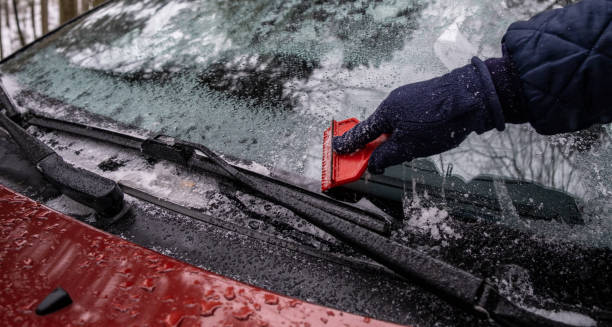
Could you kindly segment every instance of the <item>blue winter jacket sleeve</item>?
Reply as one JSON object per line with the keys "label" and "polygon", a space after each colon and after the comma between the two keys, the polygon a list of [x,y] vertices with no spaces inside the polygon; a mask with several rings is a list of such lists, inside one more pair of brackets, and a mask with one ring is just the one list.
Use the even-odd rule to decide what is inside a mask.
{"label": "blue winter jacket sleeve", "polygon": [[[504,58],[503,62],[487,62],[503,107],[507,122],[529,122],[540,134],[551,134],[574,131],[586,128],[597,123],[610,123],[612,119],[612,0],[585,0],[579,3],[560,9],[546,11],[526,21],[515,22],[509,28],[502,40]],[[503,71],[510,69],[521,83],[513,83]],[[520,93],[520,97],[513,96],[513,92]],[[496,70],[503,73],[496,74]]]}

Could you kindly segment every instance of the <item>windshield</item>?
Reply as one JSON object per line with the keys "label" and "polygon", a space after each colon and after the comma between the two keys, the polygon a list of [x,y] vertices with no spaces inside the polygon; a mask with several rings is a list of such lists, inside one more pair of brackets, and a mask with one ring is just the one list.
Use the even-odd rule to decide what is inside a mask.
{"label": "windshield", "polygon": [[[535,1],[529,6],[512,6],[516,2],[466,0],[452,1],[261,1],[257,0],[239,1],[206,0],[192,1],[127,0],[113,2],[62,30],[1,65],[4,80],[14,97],[34,94],[24,106],[28,109],[57,115],[61,108],[57,101],[143,128],[204,144],[219,152],[254,161],[272,169],[282,169],[314,179],[320,179],[322,132],[333,119],[364,118],[371,114],[390,91],[398,86],[431,78],[466,64],[473,55],[482,58],[501,56],[500,40],[509,24],[543,9],[548,2]],[[530,228],[568,240],[586,242],[590,245],[612,247],[612,223],[610,217],[612,162],[609,147],[611,131],[608,126],[597,126],[578,133],[548,137],[540,136],[528,125],[508,125],[505,132],[494,131],[481,135],[471,135],[459,148],[424,160],[440,176],[455,177],[458,184],[488,176],[490,183],[481,187],[490,191],[499,202],[505,223],[514,224],[517,216],[531,210],[558,211],[576,218],[577,224],[548,220],[531,222],[522,228]],[[531,182],[529,192],[512,187],[514,182]],[[409,188],[415,179],[403,172],[402,177]],[[467,199],[474,188],[460,189]],[[477,205],[485,206],[485,200],[469,199]],[[423,220],[421,216],[411,220],[414,225]],[[412,200],[406,207],[413,208]]]}

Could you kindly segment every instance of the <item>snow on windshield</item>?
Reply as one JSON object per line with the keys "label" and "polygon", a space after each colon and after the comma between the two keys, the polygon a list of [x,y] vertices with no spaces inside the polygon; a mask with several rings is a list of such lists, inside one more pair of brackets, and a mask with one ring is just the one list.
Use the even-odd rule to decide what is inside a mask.
{"label": "snow on windshield", "polygon": [[[321,132],[332,118],[366,117],[390,90],[403,84],[430,78],[449,70],[431,47],[450,25],[456,26],[457,17],[496,15],[495,24],[487,27],[488,36],[477,36],[473,43],[488,39],[489,46],[473,47],[478,51],[453,59],[455,63],[465,63],[471,55],[494,55],[505,26],[515,17],[503,15],[503,8],[476,6],[467,0],[453,5],[420,1],[362,1],[314,4],[307,1],[244,1],[239,3],[223,1],[170,2],[150,0],[115,2],[78,23],[38,50],[25,69],[16,73],[19,82],[39,92],[101,114],[151,130],[206,144],[219,151],[259,162],[271,168],[278,167],[316,178],[320,175]],[[449,49],[448,41],[440,41],[438,48]]]}
{"label": "snow on windshield", "polygon": [[[18,92],[18,85],[48,97],[145,129],[204,144],[222,153],[252,160],[270,169],[283,169],[315,179],[320,179],[322,133],[332,119],[367,118],[391,90],[401,85],[434,77],[466,64],[472,56],[487,58],[501,55],[500,40],[509,24],[551,6],[554,1],[492,1],[470,0],[446,1],[304,1],[236,1],[206,0],[194,1],[126,0],[114,2],[4,64],[1,71],[14,81],[11,89]],[[504,133],[494,131],[481,135],[471,135],[459,148],[428,159],[441,172],[449,172],[467,181],[483,174],[505,179],[532,181],[545,188],[568,193],[582,210],[586,225],[576,227],[550,222],[535,221],[538,230],[565,238],[610,246],[612,230],[610,215],[612,169],[609,150],[610,130],[600,126],[579,133],[550,137],[540,136],[528,126],[509,125]],[[445,213],[423,209],[424,217],[413,217],[411,225],[443,221]],[[501,200],[507,191],[503,183],[497,183],[495,188]],[[510,217],[517,214],[511,204],[503,215]],[[438,224],[435,230],[444,234],[445,227]],[[36,110],[54,110],[32,106]]]}

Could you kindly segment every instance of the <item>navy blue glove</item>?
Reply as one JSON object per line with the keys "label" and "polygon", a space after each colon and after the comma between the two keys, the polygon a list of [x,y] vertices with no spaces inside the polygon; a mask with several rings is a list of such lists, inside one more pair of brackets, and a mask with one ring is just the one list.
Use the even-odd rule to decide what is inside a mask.
{"label": "navy blue glove", "polygon": [[482,61],[475,57],[469,65],[456,69],[447,74],[437,78],[400,87],[391,92],[372,115],[344,134],[333,139],[333,149],[338,153],[347,153],[354,152],[384,133],[391,133],[390,138],[376,149],[369,160],[368,169],[371,173],[378,174],[384,172],[384,168],[420,157],[434,155],[456,147],[472,132],[480,134],[495,128],[501,131],[504,127],[503,111],[489,70]]}

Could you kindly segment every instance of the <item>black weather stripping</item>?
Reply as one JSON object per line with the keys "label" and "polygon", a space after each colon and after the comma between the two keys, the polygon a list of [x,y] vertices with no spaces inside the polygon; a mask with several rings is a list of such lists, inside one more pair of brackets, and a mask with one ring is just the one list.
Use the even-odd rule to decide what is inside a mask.
{"label": "black weather stripping", "polygon": [[52,313],[66,307],[72,303],[72,300],[70,296],[65,290],[60,287],[58,287],[43,299],[37,307],[35,311],[37,315],[44,315]]}
{"label": "black weather stripping", "polygon": [[[0,126],[6,130],[20,147],[23,152],[42,174],[48,180],[65,195],[93,209],[106,221],[114,221],[127,211],[123,199],[123,193],[119,187],[114,181],[80,168],[75,167],[65,161],[49,147],[31,135],[0,111]],[[9,107],[9,111],[17,112],[13,102],[0,82],[0,93],[5,98],[4,105]]]}

